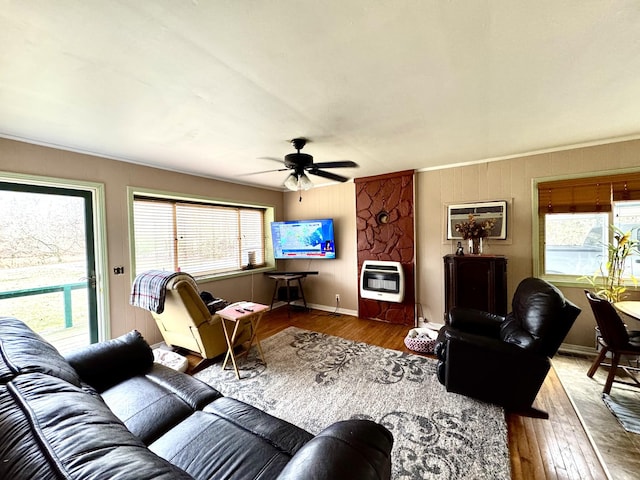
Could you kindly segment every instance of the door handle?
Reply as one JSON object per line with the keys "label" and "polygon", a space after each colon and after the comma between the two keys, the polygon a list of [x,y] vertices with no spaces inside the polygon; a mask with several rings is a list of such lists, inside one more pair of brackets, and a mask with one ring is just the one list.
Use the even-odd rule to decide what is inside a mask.
{"label": "door handle", "polygon": [[80,277],[79,280],[83,281],[87,281],[87,283],[89,287],[94,289],[96,288],[97,280],[95,273],[92,273],[90,276],[86,277]]}

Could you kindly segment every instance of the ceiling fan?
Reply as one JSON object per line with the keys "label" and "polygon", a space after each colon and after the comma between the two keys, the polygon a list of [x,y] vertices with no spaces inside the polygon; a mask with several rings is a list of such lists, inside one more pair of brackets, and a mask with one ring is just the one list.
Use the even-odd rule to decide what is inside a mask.
{"label": "ceiling fan", "polygon": [[311,155],[299,152],[310,140],[303,138],[294,138],[291,142],[297,152],[285,155],[284,160],[285,168],[274,170],[278,171],[292,170],[285,180],[283,185],[288,189],[293,191],[302,190],[307,190],[313,187],[313,184],[309,178],[307,173],[339,182],[346,182],[349,178],[322,169],[341,168],[355,168],[359,165],[352,161],[339,161],[314,163]]}

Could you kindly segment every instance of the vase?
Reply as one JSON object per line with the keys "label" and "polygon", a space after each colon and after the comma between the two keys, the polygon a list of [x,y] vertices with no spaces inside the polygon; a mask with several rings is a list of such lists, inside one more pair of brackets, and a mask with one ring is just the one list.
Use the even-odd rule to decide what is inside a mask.
{"label": "vase", "polygon": [[475,255],[479,255],[482,254],[483,245],[483,241],[482,237],[477,237],[479,238],[469,238],[468,242],[468,248],[469,254]]}

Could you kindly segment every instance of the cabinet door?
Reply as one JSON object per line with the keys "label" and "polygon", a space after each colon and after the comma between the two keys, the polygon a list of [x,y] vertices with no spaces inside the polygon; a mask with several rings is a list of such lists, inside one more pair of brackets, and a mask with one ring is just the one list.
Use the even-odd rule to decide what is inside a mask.
{"label": "cabinet door", "polygon": [[462,261],[458,263],[455,282],[456,282],[456,305],[491,312],[495,312],[495,304],[494,285],[492,279],[493,275],[491,261],[483,259],[474,260],[472,261]]}
{"label": "cabinet door", "polygon": [[444,257],[445,263],[445,322],[448,317],[448,311],[455,306],[472,308],[502,315],[506,314],[507,303],[506,294],[506,258],[497,256],[461,256],[449,255]]}

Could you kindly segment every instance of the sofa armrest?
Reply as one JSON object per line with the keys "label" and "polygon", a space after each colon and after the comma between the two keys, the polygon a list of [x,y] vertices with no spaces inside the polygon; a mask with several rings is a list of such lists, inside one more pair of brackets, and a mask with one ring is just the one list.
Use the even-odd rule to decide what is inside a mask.
{"label": "sofa armrest", "polygon": [[501,324],[505,321],[505,317],[500,315],[464,307],[453,307],[449,312],[448,323],[451,328],[464,331],[471,333],[482,334],[498,338]]}
{"label": "sofa armrest", "polygon": [[393,436],[384,426],[368,420],[348,420],[332,424],[307,443],[296,453],[278,477],[278,480],[304,479],[309,480],[350,480],[356,478],[364,480],[369,479],[374,480],[389,479],[391,475],[391,461],[390,456],[393,443]]}
{"label": "sofa armrest", "polygon": [[152,349],[138,331],[134,330],[115,339],[94,344],[66,356],[66,359],[79,375],[83,381],[95,388],[98,392],[102,392],[112,386],[124,380],[146,372],[152,367],[154,361]]}

